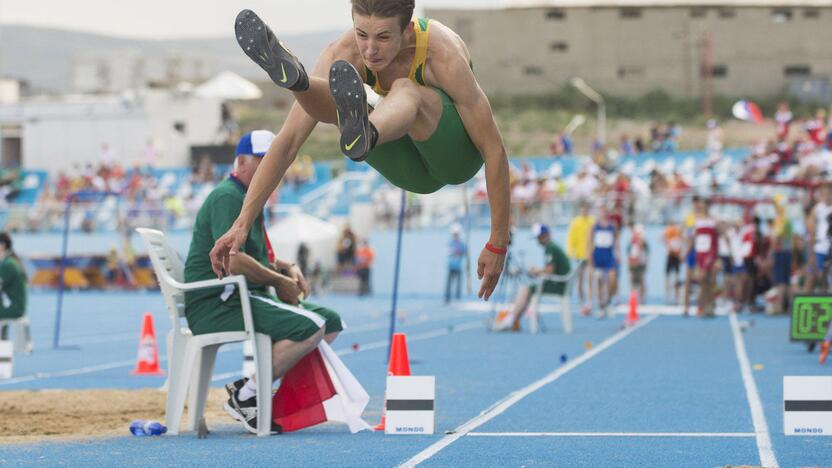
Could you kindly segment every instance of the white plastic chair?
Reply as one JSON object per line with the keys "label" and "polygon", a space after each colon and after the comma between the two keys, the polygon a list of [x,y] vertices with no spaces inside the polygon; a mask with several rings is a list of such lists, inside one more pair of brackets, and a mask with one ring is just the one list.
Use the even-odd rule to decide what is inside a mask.
{"label": "white plastic chair", "polygon": [[8,326],[10,333],[13,326],[14,328],[14,334],[13,347],[14,353],[19,353],[30,354],[33,348],[28,318],[24,316],[16,319],[0,319],[0,328]]}
{"label": "white plastic chair", "polygon": [[[160,231],[143,228],[138,228],[152,262],[172,323],[171,331],[168,336],[168,359],[169,365],[168,392],[166,404],[166,423],[169,434],[178,434],[186,398],[189,406],[188,430],[196,430],[202,418],[217,351],[223,344],[254,340],[254,360],[257,376],[257,436],[266,436],[270,433],[272,414],[272,361],[271,357],[272,347],[271,338],[267,335],[254,332],[249,295],[245,278],[241,275],[231,276],[218,280],[207,280],[184,284],[184,265],[178,254],[170,245]],[[243,331],[227,332],[193,335],[186,325],[185,316],[185,292],[226,285],[235,285],[240,298],[244,327]]]}
{"label": "white plastic chair", "polygon": [[[545,332],[546,328],[541,319],[540,304],[543,295],[556,297],[560,297],[561,301],[561,305],[560,309],[563,329],[564,333],[571,334],[573,330],[571,310],[571,290],[573,281],[577,271],[577,267],[573,266],[569,274],[565,275],[542,275],[537,278],[537,285],[535,293],[530,302],[529,307],[529,329],[531,334],[536,334],[539,327]],[[560,295],[545,293],[543,291],[543,285],[545,281],[565,282],[564,294]]]}

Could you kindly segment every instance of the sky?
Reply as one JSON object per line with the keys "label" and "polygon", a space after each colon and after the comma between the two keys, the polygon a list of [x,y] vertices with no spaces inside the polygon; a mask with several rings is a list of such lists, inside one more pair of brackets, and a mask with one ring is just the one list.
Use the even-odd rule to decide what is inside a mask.
{"label": "sky", "polygon": [[[160,39],[222,36],[232,30],[234,17],[241,9],[248,8],[259,14],[273,29],[289,34],[297,34],[347,28],[351,25],[349,0],[121,0],[0,0],[0,24],[19,24],[60,28],[122,37]],[[425,7],[462,8],[486,8],[504,5],[507,0],[416,0],[417,14]]]}

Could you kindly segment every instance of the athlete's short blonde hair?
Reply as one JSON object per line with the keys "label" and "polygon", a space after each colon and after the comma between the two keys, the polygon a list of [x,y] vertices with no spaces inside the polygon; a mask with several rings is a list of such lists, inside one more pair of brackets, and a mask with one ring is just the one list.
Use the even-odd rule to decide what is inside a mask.
{"label": "athlete's short blonde hair", "polygon": [[351,0],[352,8],[353,13],[357,13],[366,16],[376,16],[386,18],[398,17],[402,32],[406,28],[412,17],[415,6],[415,0]]}

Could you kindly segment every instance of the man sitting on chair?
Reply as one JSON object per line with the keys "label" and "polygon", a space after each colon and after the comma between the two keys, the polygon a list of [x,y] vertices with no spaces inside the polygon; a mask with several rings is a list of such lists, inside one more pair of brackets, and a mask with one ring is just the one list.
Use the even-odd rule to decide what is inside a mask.
{"label": "man sitting on chair", "polygon": [[[534,281],[529,284],[521,286],[518,290],[512,310],[502,320],[496,321],[493,327],[495,331],[511,330],[520,331],[520,321],[524,312],[527,308],[532,297],[537,291],[540,275],[555,275],[564,276],[569,274],[571,269],[569,260],[563,249],[551,239],[551,235],[549,227],[543,224],[535,224],[532,228],[533,234],[537,241],[544,249],[545,265],[543,269],[533,267],[528,272]],[[544,294],[561,295],[565,294],[567,282],[559,281],[544,280],[542,284]]]}
{"label": "man sitting on chair", "polygon": [[[27,276],[21,261],[12,248],[12,240],[9,234],[5,232],[0,232],[0,320],[15,320],[23,318],[26,314],[27,306]],[[28,354],[32,352],[32,346],[28,323],[18,330],[24,333],[23,341],[25,347],[24,351]],[[0,340],[8,340],[9,324],[2,324],[0,328]]]}
{"label": "man sitting on chair", "polygon": [[[239,253],[231,257],[226,275],[245,275],[250,293],[250,302],[255,331],[272,337],[273,378],[279,379],[304,356],[315,349],[322,338],[331,343],[344,327],[339,315],[328,309],[300,300],[309,293],[309,287],[298,266],[278,259],[270,260],[270,245],[265,232],[262,212],[253,224]],[[216,187],[206,199],[197,215],[184,273],[186,282],[215,279],[208,254],[217,239],[228,230],[241,211],[246,192],[256,170],[274,138],[274,134],[264,130],[258,130],[243,136],[238,144],[233,173]],[[195,335],[220,332],[244,330],[239,294],[233,285],[186,293],[186,315],[189,327]],[[253,377],[225,385],[230,397],[223,407],[251,433],[257,432],[256,383]],[[268,294],[268,287],[274,287],[277,297]],[[271,432],[280,432],[280,428],[273,424]]]}

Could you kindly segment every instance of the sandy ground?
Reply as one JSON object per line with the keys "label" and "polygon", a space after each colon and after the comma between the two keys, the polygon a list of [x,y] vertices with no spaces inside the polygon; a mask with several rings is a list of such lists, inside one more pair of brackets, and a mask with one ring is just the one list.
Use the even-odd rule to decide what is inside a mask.
{"label": "sandy ground", "polygon": [[[60,390],[0,392],[0,444],[21,443],[68,440],[95,437],[128,435],[131,421],[138,419],[164,421],[165,392],[155,389],[137,390]],[[223,388],[210,390],[205,412],[205,418],[209,429],[219,424],[238,424],[223,411],[222,404],[227,395]]]}

